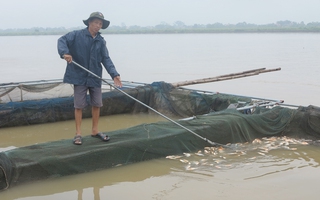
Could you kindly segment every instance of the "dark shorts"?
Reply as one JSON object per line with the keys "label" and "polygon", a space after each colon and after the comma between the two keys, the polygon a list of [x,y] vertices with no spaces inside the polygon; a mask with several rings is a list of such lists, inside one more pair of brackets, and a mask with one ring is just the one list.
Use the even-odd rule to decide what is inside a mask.
{"label": "dark shorts", "polygon": [[97,107],[101,107],[103,106],[102,101],[102,95],[101,88],[99,87],[90,87],[84,86],[74,85],[74,107],[79,109],[83,109],[84,108],[88,105],[87,100],[87,94],[89,91],[90,98],[90,102],[91,106]]}

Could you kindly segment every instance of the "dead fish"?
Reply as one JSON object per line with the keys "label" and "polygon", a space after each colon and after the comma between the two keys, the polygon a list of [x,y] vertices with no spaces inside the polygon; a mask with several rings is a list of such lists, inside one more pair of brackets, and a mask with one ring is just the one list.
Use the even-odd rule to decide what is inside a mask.
{"label": "dead fish", "polygon": [[195,155],[202,156],[203,156],[205,155],[200,152],[202,151],[195,153]]}
{"label": "dead fish", "polygon": [[309,145],[309,143],[304,141],[304,142],[299,143],[302,145]]}
{"label": "dead fish", "polygon": [[219,154],[220,153],[224,153],[224,149],[218,149]]}
{"label": "dead fish", "polygon": [[177,159],[178,159],[182,157],[183,156],[179,156],[169,155],[171,156],[166,156],[167,159],[174,159],[172,160]]}
{"label": "dead fish", "polygon": [[247,154],[246,151],[237,151],[238,156],[245,155]]}
{"label": "dead fish", "polygon": [[254,139],[252,142],[252,144],[261,144],[263,142],[259,139]]}
{"label": "dead fish", "polygon": [[260,150],[260,152],[265,153],[269,153],[269,151],[264,149],[262,150]]}
{"label": "dead fish", "polygon": [[274,145],[274,144],[269,143],[263,146],[264,147],[259,147],[259,149],[263,148],[264,149],[268,149]]}
{"label": "dead fish", "polygon": [[207,166],[211,165],[207,162],[204,162],[200,164],[203,166]]}
{"label": "dead fish", "polygon": [[189,161],[185,159],[181,159],[179,160],[183,163],[189,163]]}
{"label": "dead fish", "polygon": [[270,141],[277,141],[278,139],[278,137],[271,137],[267,139]]}
{"label": "dead fish", "polygon": [[212,152],[213,155],[218,155],[218,153],[216,152]]}
{"label": "dead fish", "polygon": [[286,141],[282,141],[284,142],[280,142],[279,145],[280,146],[288,146],[290,144]]}
{"label": "dead fish", "polygon": [[210,151],[211,151],[211,147],[206,147],[203,149]]}
{"label": "dead fish", "polygon": [[190,166],[188,166],[187,165],[186,170],[190,171],[193,170],[197,169]]}
{"label": "dead fish", "polygon": [[190,157],[192,155],[189,153],[183,153],[186,157]]}
{"label": "dead fish", "polygon": [[218,164],[224,161],[222,160],[214,160],[214,162]]}
{"label": "dead fish", "polygon": [[195,165],[199,165],[200,162],[198,161],[192,161],[191,164]]}
{"label": "dead fish", "polygon": [[236,152],[232,152],[228,153],[228,155],[238,155],[238,153]]}

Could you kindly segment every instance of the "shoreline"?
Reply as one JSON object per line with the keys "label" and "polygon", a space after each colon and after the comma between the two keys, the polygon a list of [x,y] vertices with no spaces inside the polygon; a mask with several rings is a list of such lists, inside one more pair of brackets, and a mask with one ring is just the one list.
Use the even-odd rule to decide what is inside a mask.
{"label": "shoreline", "polygon": [[[320,28],[313,28],[309,29],[305,28],[271,28],[247,29],[207,29],[164,29],[160,30],[156,29],[142,29],[134,30],[130,29],[118,30],[111,29],[105,30],[100,30],[101,34],[111,34],[115,35],[117,34],[122,35],[131,34],[212,34],[231,33],[229,34],[236,33],[320,33]],[[0,36],[26,36],[49,35],[63,35],[71,31],[81,29],[85,27],[81,27],[79,28],[68,29],[60,30],[54,30],[56,31],[48,30],[44,30],[32,29],[22,30],[18,29],[2,30],[0,28]]]}

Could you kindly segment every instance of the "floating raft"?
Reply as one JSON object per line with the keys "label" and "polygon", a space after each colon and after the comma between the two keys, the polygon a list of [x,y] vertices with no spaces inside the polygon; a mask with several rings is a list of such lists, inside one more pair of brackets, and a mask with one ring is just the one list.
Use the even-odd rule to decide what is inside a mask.
{"label": "floating raft", "polygon": [[[71,140],[65,140],[55,141],[18,148],[10,150],[0,153],[0,189],[3,190],[18,184],[45,179],[105,169],[163,157],[201,150],[205,147],[210,145],[205,141],[170,122],[157,122],[159,123],[143,124],[126,129],[106,133],[112,138],[109,142],[103,142],[89,136],[83,138],[83,144],[79,146],[73,145]],[[286,136],[294,138],[301,138],[315,141],[320,138],[320,108],[315,106],[301,107],[294,109],[277,106],[272,108],[257,108],[253,114],[245,114],[235,109],[228,109],[194,117],[187,120],[179,120],[177,122],[200,135],[212,141],[222,144],[250,142],[257,138],[277,136]]]}
{"label": "floating raft", "polygon": [[[126,93],[162,113],[176,118],[191,117],[186,120],[176,121],[181,125],[198,134],[203,138],[197,136],[171,122],[161,122],[141,125],[122,130],[113,131],[107,133],[112,139],[108,142],[103,142],[89,136],[83,138],[83,145],[78,146],[72,144],[72,140],[60,140],[13,149],[0,153],[0,190],[6,189],[12,186],[33,181],[105,169],[148,160],[189,152],[194,152],[211,145],[205,138],[218,144],[224,144],[244,142],[249,142],[257,138],[276,136],[286,136],[307,139],[314,141],[319,139],[320,131],[320,108],[313,106],[301,107],[297,109],[275,106],[277,102],[269,102],[268,100],[258,101],[252,98],[209,92],[197,91],[174,87],[170,84],[162,82],[156,82],[149,85],[145,84],[134,87],[124,87]],[[56,87],[56,83],[49,83],[53,85],[41,85],[4,87],[1,97],[0,110],[0,127],[6,127],[60,121],[74,118],[73,97],[66,95],[52,98],[30,99],[24,99],[31,92],[41,92],[51,90]],[[124,113],[131,113],[150,112],[150,110],[128,97],[116,91],[103,92],[103,101],[104,105],[101,110],[101,115],[108,115]],[[22,93],[28,91],[20,101],[11,101],[13,95],[6,99],[2,97],[17,89]],[[90,117],[91,109],[87,108],[84,112],[84,117]]]}

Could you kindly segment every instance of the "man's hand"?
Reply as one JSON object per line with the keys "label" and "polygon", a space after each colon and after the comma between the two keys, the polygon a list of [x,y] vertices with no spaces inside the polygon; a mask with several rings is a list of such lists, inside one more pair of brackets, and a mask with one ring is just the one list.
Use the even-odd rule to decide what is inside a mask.
{"label": "man's hand", "polygon": [[121,88],[122,87],[122,83],[120,77],[121,76],[118,76],[114,77],[113,81],[114,79],[114,85]]}
{"label": "man's hand", "polygon": [[72,56],[68,54],[64,54],[64,56],[63,56],[65,60],[69,63],[73,62],[72,61]]}

